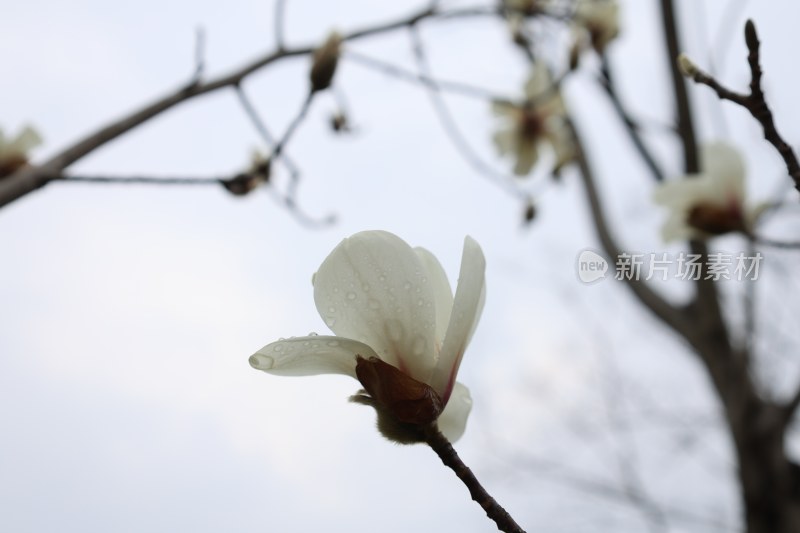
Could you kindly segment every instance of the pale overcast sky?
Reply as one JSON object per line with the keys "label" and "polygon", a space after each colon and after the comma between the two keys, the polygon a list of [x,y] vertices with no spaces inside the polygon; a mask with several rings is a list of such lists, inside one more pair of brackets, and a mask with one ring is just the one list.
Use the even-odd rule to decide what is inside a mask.
{"label": "pale overcast sky", "polygon": [[[386,229],[437,254],[455,284],[464,235],[472,235],[486,251],[488,296],[484,314],[459,376],[471,388],[475,409],[457,449],[487,487],[529,531],[643,531],[647,523],[639,510],[595,486],[619,486],[619,459],[635,457],[648,493],[667,514],[678,508],[695,517],[670,519],[666,531],[736,531],[738,509],[729,454],[703,374],[680,344],[637,307],[623,287],[608,280],[588,287],[575,278],[576,254],[595,245],[579,181],[571,173],[541,196],[539,219],[529,228],[521,227],[522,203],[462,160],[440,127],[424,90],[344,59],[335,83],[348,100],[356,134],[336,138],[326,124],[337,103],[330,94],[320,95],[287,151],[303,172],[297,202],[313,218],[336,214],[338,222],[321,230],[304,227],[264,190],[236,199],[219,188],[166,188],[51,184],[0,211],[0,531],[120,532],[493,531],[494,526],[432,451],[422,446],[398,447],[376,433],[372,410],[346,402],[360,385],[339,375],[290,380],[255,372],[246,361],[251,353],[279,337],[327,331],[313,304],[311,275],[340,239],[363,229]],[[33,0],[6,5],[0,21],[3,78],[0,125],[8,133],[30,121],[46,138],[39,159],[187,81],[192,71],[195,28],[205,28],[208,76],[224,73],[274,47],[272,1],[106,3]],[[73,167],[76,174],[216,176],[244,167],[259,139],[231,91],[221,91],[184,104],[102,148]],[[658,237],[663,214],[648,203],[653,187],[593,78],[596,66],[591,59],[564,91],[590,144],[616,228],[629,249],[646,252],[667,250]],[[437,74],[515,96],[527,74],[525,59],[510,46],[505,25],[476,19],[425,24],[422,29]],[[647,124],[668,123],[671,110],[655,0],[623,0],[623,33],[610,52],[624,97]],[[751,15],[761,31],[768,92],[787,138],[799,140],[796,64],[791,57],[800,7],[792,0],[748,3],[734,20],[737,28]],[[319,42],[333,27],[347,30],[409,14],[424,3],[289,0],[286,33],[290,46]],[[692,88],[704,140],[721,135],[743,147],[760,180],[749,183],[756,196],[775,190],[782,166],[743,111],[725,107],[726,127],[714,129],[714,96]],[[244,84],[272,130],[281,132],[305,96],[308,59],[281,61]],[[680,3],[687,49],[701,66],[709,64],[708,43],[718,40],[723,0]],[[455,96],[449,100],[462,130],[478,155],[503,172],[510,164],[495,157],[490,142],[493,119],[486,103]],[[351,49],[413,68],[406,31],[354,43]],[[742,88],[748,76],[737,29],[726,53],[714,57],[726,80]],[[676,145],[655,125],[648,134],[670,175],[681,171]],[[691,429],[682,433],[645,424],[663,410]],[[540,191],[545,176],[518,183],[523,190]],[[606,394],[619,379],[630,396]],[[286,168],[276,168],[275,181],[285,186]],[[618,415],[638,429],[619,430]],[[732,250],[743,245],[735,239],[722,242]],[[685,287],[664,287],[679,297]]]}

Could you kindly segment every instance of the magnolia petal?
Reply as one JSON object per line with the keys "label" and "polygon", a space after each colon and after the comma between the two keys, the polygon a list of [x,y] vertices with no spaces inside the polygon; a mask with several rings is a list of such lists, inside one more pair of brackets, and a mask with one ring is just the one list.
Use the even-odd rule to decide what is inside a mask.
{"label": "magnolia petal", "polygon": [[524,141],[519,143],[517,154],[517,160],[514,169],[514,174],[520,176],[524,176],[528,175],[538,160],[538,145],[534,142]]}
{"label": "magnolia petal", "polygon": [[437,424],[439,429],[451,443],[456,441],[461,438],[465,430],[468,417],[472,407],[472,401],[469,390],[467,387],[460,383],[456,382],[454,386],[449,400],[444,410],[438,419]]}
{"label": "magnolia petal", "polygon": [[437,354],[445,337],[453,305],[453,296],[451,287],[449,281],[445,272],[437,258],[429,251],[418,246],[415,251],[420,258],[428,274],[433,292],[436,317],[435,344]]}
{"label": "magnolia petal", "polygon": [[723,189],[714,191],[720,198],[732,194],[741,202],[744,197],[744,186],[745,166],[744,161],[739,151],[729,144],[721,142],[714,142],[703,145],[701,151],[701,168],[713,181],[716,189]]}
{"label": "magnolia petal", "polygon": [[707,176],[703,175],[694,175],[664,183],[657,188],[653,195],[653,200],[656,204],[661,205],[676,211],[685,211],[698,203],[712,201],[715,197],[713,189]]}
{"label": "magnolia petal", "polygon": [[326,374],[342,374],[356,378],[356,356],[359,355],[365,358],[376,357],[374,350],[361,342],[346,338],[331,336],[309,336],[307,337],[297,337],[268,344],[249,358],[249,362],[252,367],[274,375],[299,376]]}
{"label": "magnolia petal", "polygon": [[493,142],[499,155],[503,156],[515,152],[518,140],[516,132],[514,130],[506,129],[502,129],[494,133],[493,138]]}
{"label": "magnolia petal", "polygon": [[544,94],[552,88],[552,80],[546,65],[543,61],[536,61],[525,85],[525,93],[528,99],[532,100]]}
{"label": "magnolia petal", "polygon": [[518,106],[517,106],[511,102],[503,100],[493,100],[491,103],[492,112],[499,117],[507,117],[511,118],[515,117],[518,112]]}
{"label": "magnolia petal", "polygon": [[443,345],[430,384],[440,395],[445,403],[448,401],[462,357],[482,311],[482,303],[485,298],[485,258],[479,244],[468,235],[465,239],[460,272],[454,303]]}
{"label": "magnolia petal", "polygon": [[679,214],[670,216],[664,224],[661,231],[662,238],[664,242],[671,242],[680,240],[684,240],[696,238],[698,234],[697,230],[688,225],[685,214]]}
{"label": "magnolia petal", "polygon": [[419,257],[410,246],[397,236],[384,231],[364,231],[343,240],[323,262],[314,279],[314,297],[318,311],[327,324],[337,335],[361,341],[374,349],[380,358],[421,381],[427,382],[435,364],[434,353],[435,321],[434,294],[425,269]]}

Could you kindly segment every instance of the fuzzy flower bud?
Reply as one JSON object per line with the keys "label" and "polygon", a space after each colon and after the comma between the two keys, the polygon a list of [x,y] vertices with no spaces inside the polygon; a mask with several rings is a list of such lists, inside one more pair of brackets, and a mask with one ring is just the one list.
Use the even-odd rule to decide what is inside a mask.
{"label": "fuzzy flower bud", "polygon": [[341,49],[342,37],[338,32],[333,30],[321,47],[316,50],[313,55],[313,61],[310,74],[311,88],[312,92],[323,90],[330,86],[336,70]]}

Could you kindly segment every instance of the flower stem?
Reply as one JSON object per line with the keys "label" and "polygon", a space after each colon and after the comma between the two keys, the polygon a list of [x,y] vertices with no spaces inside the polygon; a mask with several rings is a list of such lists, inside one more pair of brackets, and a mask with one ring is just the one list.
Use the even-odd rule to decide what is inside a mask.
{"label": "flower stem", "polygon": [[437,454],[445,465],[452,469],[459,478],[467,487],[473,500],[477,502],[484,510],[489,518],[495,522],[499,530],[508,533],[526,533],[523,529],[518,525],[507,511],[500,505],[495,500],[483,487],[468,467],[462,461],[446,437],[441,433],[436,425],[433,424],[424,428],[425,441]]}

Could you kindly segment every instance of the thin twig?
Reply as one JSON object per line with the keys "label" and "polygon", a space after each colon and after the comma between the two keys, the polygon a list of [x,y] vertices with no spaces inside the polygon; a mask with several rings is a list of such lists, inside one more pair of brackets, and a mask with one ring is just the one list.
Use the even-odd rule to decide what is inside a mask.
{"label": "thin twig", "polygon": [[420,84],[424,86],[436,85],[443,91],[451,92],[483,100],[495,100],[504,98],[486,89],[466,83],[443,80],[434,80],[423,74],[414,72],[385,61],[362,54],[348,49],[344,54],[344,58],[351,60],[364,66],[401,80]]}
{"label": "thin twig", "polygon": [[479,157],[475,153],[460,131],[435,82],[426,59],[423,46],[415,26],[410,26],[409,31],[412,41],[413,52],[420,72],[428,81],[426,85],[431,102],[442,126],[446,134],[462,157],[469,164],[481,175],[502,187],[506,192],[526,202],[530,200],[530,194],[519,189],[514,183],[514,179],[496,171]]}
{"label": "thin twig", "polygon": [[484,510],[489,518],[495,522],[499,530],[508,533],[526,533],[523,529],[517,524],[511,516],[483,487],[472,472],[462,461],[450,443],[434,424],[423,429],[425,441],[437,454],[445,465],[450,468],[467,487],[473,500],[477,502]]}
{"label": "thin twig", "polygon": [[93,183],[116,184],[126,185],[133,184],[141,184],[161,186],[183,186],[206,185],[219,185],[231,178],[227,177],[214,178],[194,177],[166,177],[144,176],[99,176],[77,175],[61,175],[48,177],[48,181],[56,181],[64,183]]}
{"label": "thin twig", "polygon": [[[247,94],[242,85],[237,85],[236,88],[237,97],[245,112],[270,153],[274,153],[274,148],[277,142],[261,117],[252,101]],[[287,154],[283,149],[280,154],[273,154],[282,162],[289,172],[292,180],[299,180],[301,172],[298,166]]]}
{"label": "thin twig", "polygon": [[276,0],[274,15],[276,46],[278,50],[284,50],[285,48],[284,30],[285,26],[285,14],[286,0]]}
{"label": "thin twig", "polygon": [[676,105],[678,131],[684,154],[684,169],[687,174],[696,174],[699,169],[699,163],[693,118],[684,79],[676,64],[677,58],[681,51],[679,45],[673,0],[661,0],[661,16],[664,27],[666,46],[665,46]]}
{"label": "thin twig", "polygon": [[750,113],[762,126],[764,137],[768,142],[774,146],[784,160],[789,175],[795,183],[796,190],[800,191],[800,164],[794,151],[778,132],[774,121],[774,117],[766,101],[761,84],[763,74],[760,64],[760,44],[753,20],[747,20],[744,31],[746,44],[749,52],[748,60],[751,76],[749,94],[738,93],[725,87],[709,74],[694,66],[686,74],[697,83],[707,86],[714,90],[720,99],[731,101],[747,109]]}
{"label": "thin twig", "polygon": [[[612,263],[621,255],[622,251],[615,239],[609,226],[596,184],[596,180],[585,149],[581,136],[569,118],[565,127],[568,127],[574,140],[580,177],[582,178],[595,231],[605,254]],[[685,334],[689,326],[680,311],[674,307],[658,294],[645,281],[632,277],[623,276],[623,280],[630,288],[639,301],[665,323],[681,334]]]}
{"label": "thin twig", "polygon": [[656,181],[660,182],[664,181],[664,174],[641,137],[638,124],[630,117],[617,93],[615,84],[611,72],[610,62],[607,56],[603,54],[601,68],[601,84],[609,98],[618,116],[624,125],[629,137],[646,165]]}
{"label": "thin twig", "polygon": [[[232,88],[242,83],[244,79],[274,62],[290,58],[309,55],[316,49],[316,45],[287,49],[276,49],[262,55],[256,59],[229,73],[205,82],[193,79],[176,90],[88,135],[62,150],[41,165],[26,167],[0,181],[0,208],[29,193],[46,185],[51,177],[61,175],[66,168],[100,147],[174,107],[192,99],[221,89]],[[425,19],[447,20],[483,16],[497,16],[497,8],[476,7],[472,6],[441,12],[427,7],[408,16],[385,23],[346,33],[342,39],[353,40],[385,33],[411,26]]]}

